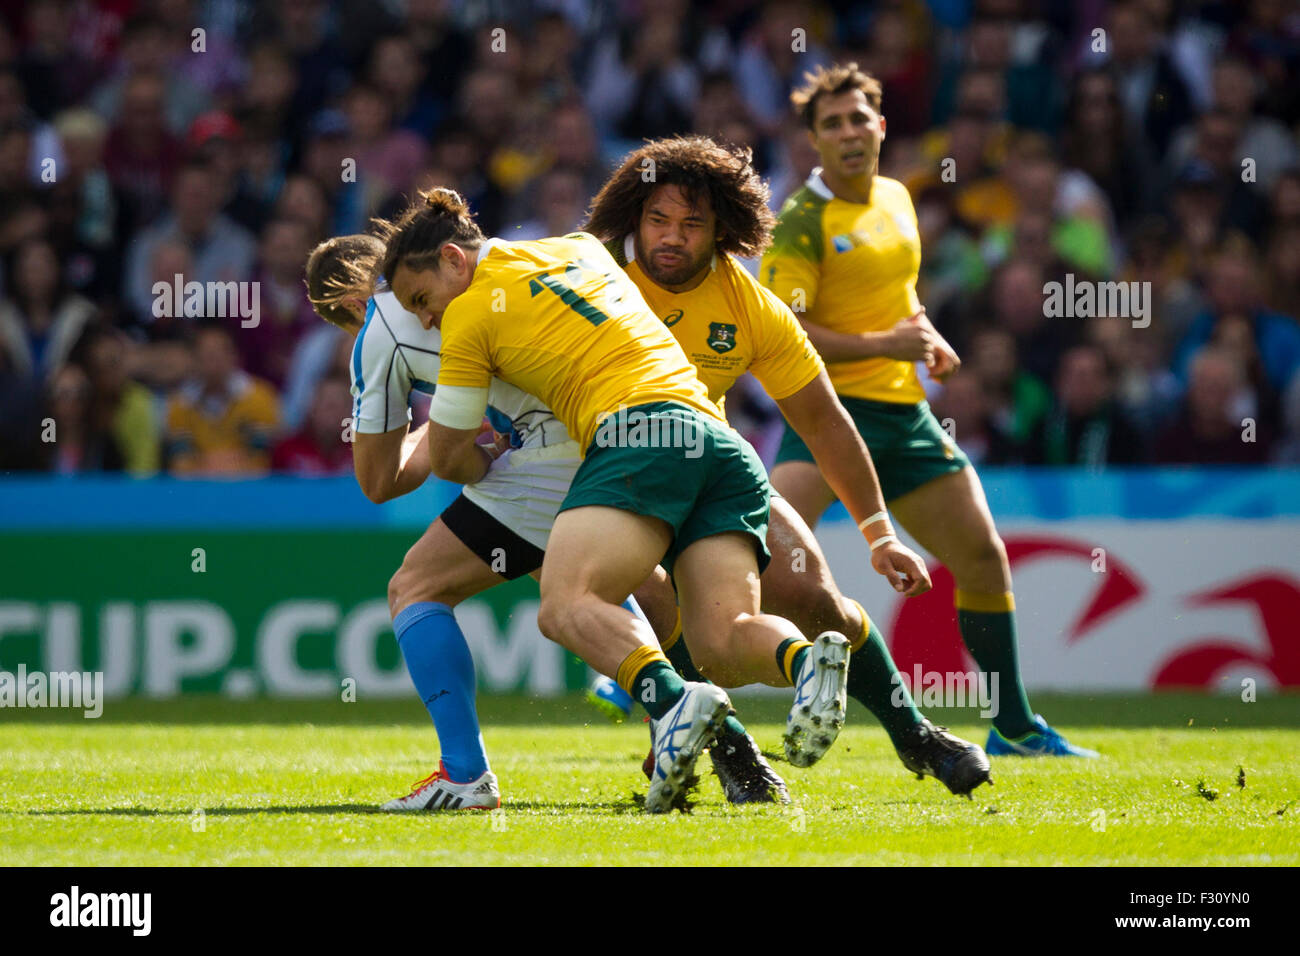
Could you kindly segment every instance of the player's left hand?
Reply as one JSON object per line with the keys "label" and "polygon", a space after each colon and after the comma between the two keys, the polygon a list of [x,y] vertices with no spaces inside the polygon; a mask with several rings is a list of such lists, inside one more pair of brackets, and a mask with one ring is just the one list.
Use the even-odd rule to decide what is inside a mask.
{"label": "player's left hand", "polygon": [[916,596],[929,591],[933,586],[925,564],[921,557],[900,542],[892,542],[879,548],[871,553],[871,562],[874,569],[885,577],[896,591],[908,597]]}

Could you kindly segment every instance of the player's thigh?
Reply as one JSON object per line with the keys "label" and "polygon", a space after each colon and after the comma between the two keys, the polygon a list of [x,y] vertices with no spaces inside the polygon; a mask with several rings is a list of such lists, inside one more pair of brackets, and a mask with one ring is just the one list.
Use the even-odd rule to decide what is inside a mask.
{"label": "player's thigh", "polygon": [[836,497],[815,463],[802,461],[787,461],[776,465],[771,472],[770,481],[775,491],[787,500],[809,528],[814,528],[829,505],[835,501]]}
{"label": "player's thigh", "polygon": [[453,533],[440,517],[435,520],[407,552],[401,565],[390,581],[389,590],[390,609],[394,615],[410,604],[422,601],[436,601],[454,606],[461,601],[503,582],[505,578],[496,572]]}
{"label": "player's thigh", "polygon": [[891,501],[890,510],[897,521],[926,550],[961,578],[976,575],[984,580],[966,582],[989,589],[1009,587],[1009,574],[1006,570],[1005,549],[998,534],[981,485],[975,470],[968,466],[959,471],[938,477]]}
{"label": "player's thigh", "polygon": [[760,607],[760,578],[754,536],[742,532],[728,531],[695,540],[677,556],[673,573],[681,609],[683,633],[689,636],[693,648],[706,649],[729,634],[738,616],[758,614]]}
{"label": "player's thigh", "polygon": [[662,520],[611,507],[589,505],[562,511],[557,517],[549,538],[540,581],[542,601],[593,595],[609,603],[620,604],[648,578],[665,553],[672,539],[672,529]]}
{"label": "player's thigh", "polygon": [[845,602],[837,587],[823,552],[811,530],[793,506],[781,497],[775,495],[771,501],[767,542],[773,558],[761,575],[761,604],[764,612],[788,618],[807,633],[848,627],[843,606]]}

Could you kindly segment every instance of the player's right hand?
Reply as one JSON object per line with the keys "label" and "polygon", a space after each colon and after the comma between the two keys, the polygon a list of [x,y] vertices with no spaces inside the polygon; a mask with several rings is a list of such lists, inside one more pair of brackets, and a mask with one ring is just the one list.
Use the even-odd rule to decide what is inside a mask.
{"label": "player's right hand", "polygon": [[885,577],[896,591],[908,597],[916,596],[929,591],[933,586],[923,559],[913,551],[900,542],[892,542],[879,548],[871,553],[871,562],[874,569]]}
{"label": "player's right hand", "polygon": [[938,345],[935,334],[924,325],[918,323],[916,319],[921,313],[901,319],[891,328],[884,352],[885,357],[906,361],[922,361],[928,366],[934,365],[935,351]]}

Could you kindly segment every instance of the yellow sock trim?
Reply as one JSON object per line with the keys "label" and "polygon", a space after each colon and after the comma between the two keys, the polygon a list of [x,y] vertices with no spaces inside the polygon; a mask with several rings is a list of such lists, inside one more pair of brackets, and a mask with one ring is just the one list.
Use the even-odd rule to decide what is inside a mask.
{"label": "yellow sock trim", "polygon": [[676,620],[672,631],[668,637],[661,643],[661,648],[665,652],[673,647],[682,637],[682,622],[680,608],[678,608],[676,614]]}
{"label": "yellow sock trim", "polygon": [[861,632],[856,638],[850,637],[851,651],[857,651],[867,642],[871,625],[869,616],[861,604],[856,600],[849,598],[849,602],[853,604],[859,611],[862,617],[863,622]]}
{"label": "yellow sock trim", "polygon": [[617,683],[630,695],[635,697],[634,686],[636,677],[646,666],[659,660],[668,663],[667,659],[659,648],[643,645],[630,653],[618,667],[616,678]]}
{"label": "yellow sock trim", "polygon": [[993,594],[972,592],[957,589],[955,593],[955,604],[958,609],[986,613],[1007,613],[1015,610],[1015,602],[1013,593],[1009,591]]}
{"label": "yellow sock trim", "polygon": [[812,642],[801,640],[793,643],[788,647],[781,663],[781,670],[786,679],[793,685],[795,682],[795,677],[792,672],[793,662],[796,654],[805,647],[810,648],[813,646]]}

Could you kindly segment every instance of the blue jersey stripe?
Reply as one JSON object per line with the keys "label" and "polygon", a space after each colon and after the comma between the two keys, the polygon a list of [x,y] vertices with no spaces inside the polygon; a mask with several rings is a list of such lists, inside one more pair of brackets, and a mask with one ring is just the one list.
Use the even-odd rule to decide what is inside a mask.
{"label": "blue jersey stripe", "polygon": [[362,369],[362,352],[364,335],[376,311],[376,303],[374,298],[370,297],[367,302],[367,306],[363,326],[357,334],[353,349],[352,358],[353,375],[358,395],[363,394],[365,386]]}

